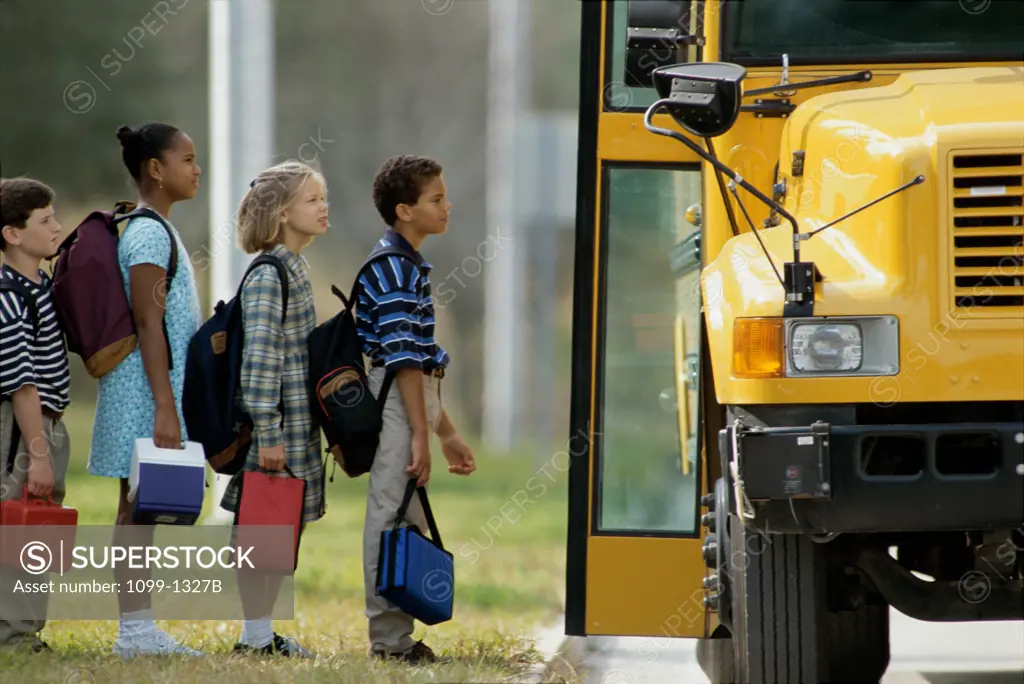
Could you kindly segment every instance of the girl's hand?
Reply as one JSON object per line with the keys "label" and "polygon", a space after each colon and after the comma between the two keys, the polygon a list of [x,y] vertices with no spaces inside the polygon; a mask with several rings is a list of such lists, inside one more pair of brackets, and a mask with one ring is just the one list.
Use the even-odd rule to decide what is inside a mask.
{"label": "girl's hand", "polygon": [[155,447],[169,449],[182,449],[181,428],[175,406],[162,407],[158,405],[154,422],[153,436]]}
{"label": "girl's hand", "polygon": [[285,449],[283,445],[272,447],[263,447],[259,449],[259,463],[260,467],[266,470],[277,471],[283,470],[285,465]]}

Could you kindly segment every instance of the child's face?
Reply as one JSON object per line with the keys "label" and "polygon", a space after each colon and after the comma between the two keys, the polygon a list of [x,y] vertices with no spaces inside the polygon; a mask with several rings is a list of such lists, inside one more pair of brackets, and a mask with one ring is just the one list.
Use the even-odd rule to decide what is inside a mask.
{"label": "child's face", "polygon": [[447,229],[451,206],[447,199],[445,183],[441,175],[435,177],[422,187],[417,203],[413,205],[399,205],[397,213],[399,218],[406,222],[423,235],[436,235],[445,233]]}
{"label": "child's face", "polygon": [[316,174],[308,178],[300,188],[295,198],[282,214],[282,218],[286,228],[294,231],[304,237],[311,238],[325,234],[328,227],[328,205],[326,199],[326,190],[321,179]]}
{"label": "child's face", "polygon": [[163,184],[165,190],[172,201],[179,201],[192,199],[197,195],[201,170],[197,162],[197,156],[193,142],[187,134],[182,132],[175,137],[174,145],[165,151],[162,160],[158,162],[158,175]]}
{"label": "child's face", "polygon": [[34,210],[26,221],[24,228],[4,227],[4,237],[9,245],[17,247],[26,255],[34,259],[48,259],[56,254],[60,241],[61,226],[56,219],[55,212],[52,206]]}

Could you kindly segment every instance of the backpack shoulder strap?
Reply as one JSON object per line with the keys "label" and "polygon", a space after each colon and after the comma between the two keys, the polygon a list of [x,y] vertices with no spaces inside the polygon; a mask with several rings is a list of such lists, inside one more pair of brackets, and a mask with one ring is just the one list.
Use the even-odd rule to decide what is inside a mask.
{"label": "backpack shoulder strap", "polygon": [[289,279],[286,265],[276,256],[268,254],[261,254],[254,259],[247,268],[239,285],[238,294],[240,296],[242,288],[246,280],[252,271],[262,265],[273,265],[277,271],[282,287],[282,293],[283,305],[281,323],[283,325],[287,317],[287,313],[289,297]]}
{"label": "backpack shoulder strap", "polygon": [[[177,270],[178,258],[177,242],[167,221],[157,212],[147,207],[140,207],[121,215],[117,214],[118,209],[125,208],[123,203],[118,203],[114,209],[114,216],[112,221],[113,225],[125,220],[130,221],[134,218],[143,217],[155,220],[164,228],[170,243],[170,257],[168,266],[166,270],[164,295],[169,294]],[[161,325],[162,326],[167,348],[169,369],[173,369],[172,349],[166,319],[166,310]]]}
{"label": "backpack shoulder strap", "polygon": [[170,242],[171,250],[170,258],[167,270],[167,287],[169,291],[172,282],[176,274],[178,263],[178,257],[177,242],[170,227],[165,219],[157,212],[148,207],[140,207],[121,215],[115,215],[114,222],[116,223],[125,220],[129,220],[141,217],[150,218],[161,224],[167,234]]}
{"label": "backpack shoulder strap", "polygon": [[395,256],[404,257],[415,263],[415,259],[413,255],[407,251],[396,247],[389,247],[370,254],[364,261],[356,275],[350,292],[350,296],[346,299],[342,293],[332,286],[332,290],[343,302],[346,309],[353,309],[358,299],[359,282],[364,272],[380,259],[386,257]]}
{"label": "backpack shoulder strap", "polygon": [[13,292],[20,296],[29,312],[33,322],[34,331],[38,331],[40,324],[40,316],[37,304],[31,292],[20,283],[10,278],[0,278],[0,291],[6,292],[7,291]]}
{"label": "backpack shoulder strap", "polygon": [[[281,282],[282,306],[281,325],[284,326],[287,316],[289,297],[289,282],[288,269],[282,260],[276,256],[269,254],[259,254],[248,266],[239,284],[237,298],[240,300],[245,281],[252,272],[257,268],[264,265],[271,265],[276,269]],[[281,397],[278,408],[281,413],[281,424],[283,429],[284,421],[284,381],[282,377],[281,386]]]}

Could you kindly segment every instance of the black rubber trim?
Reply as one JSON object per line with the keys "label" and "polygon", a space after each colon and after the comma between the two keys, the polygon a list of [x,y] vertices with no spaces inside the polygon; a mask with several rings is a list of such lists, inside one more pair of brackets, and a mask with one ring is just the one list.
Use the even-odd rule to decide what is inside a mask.
{"label": "black rubber trim", "polygon": [[[603,3],[581,2],[581,22],[576,227],[574,263],[573,320],[571,354],[571,397],[569,440],[582,429],[587,434],[591,403],[592,338],[593,258],[595,243],[595,197],[598,175],[597,163],[598,123],[601,106],[601,22]],[[565,634],[575,636],[585,636],[586,612],[587,539],[589,463],[589,444],[581,453],[571,450],[569,476],[565,609]]]}

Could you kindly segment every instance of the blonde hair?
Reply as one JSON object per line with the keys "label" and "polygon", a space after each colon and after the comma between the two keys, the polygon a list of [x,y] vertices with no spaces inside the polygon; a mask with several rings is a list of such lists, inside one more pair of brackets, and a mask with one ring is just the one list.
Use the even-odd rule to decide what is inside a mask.
{"label": "blonde hair", "polygon": [[301,161],[289,160],[264,170],[251,182],[249,190],[241,202],[237,214],[237,234],[240,247],[248,254],[258,253],[275,245],[280,242],[281,214],[295,199],[301,186],[311,177],[315,177],[324,185],[324,177],[318,170]]}

